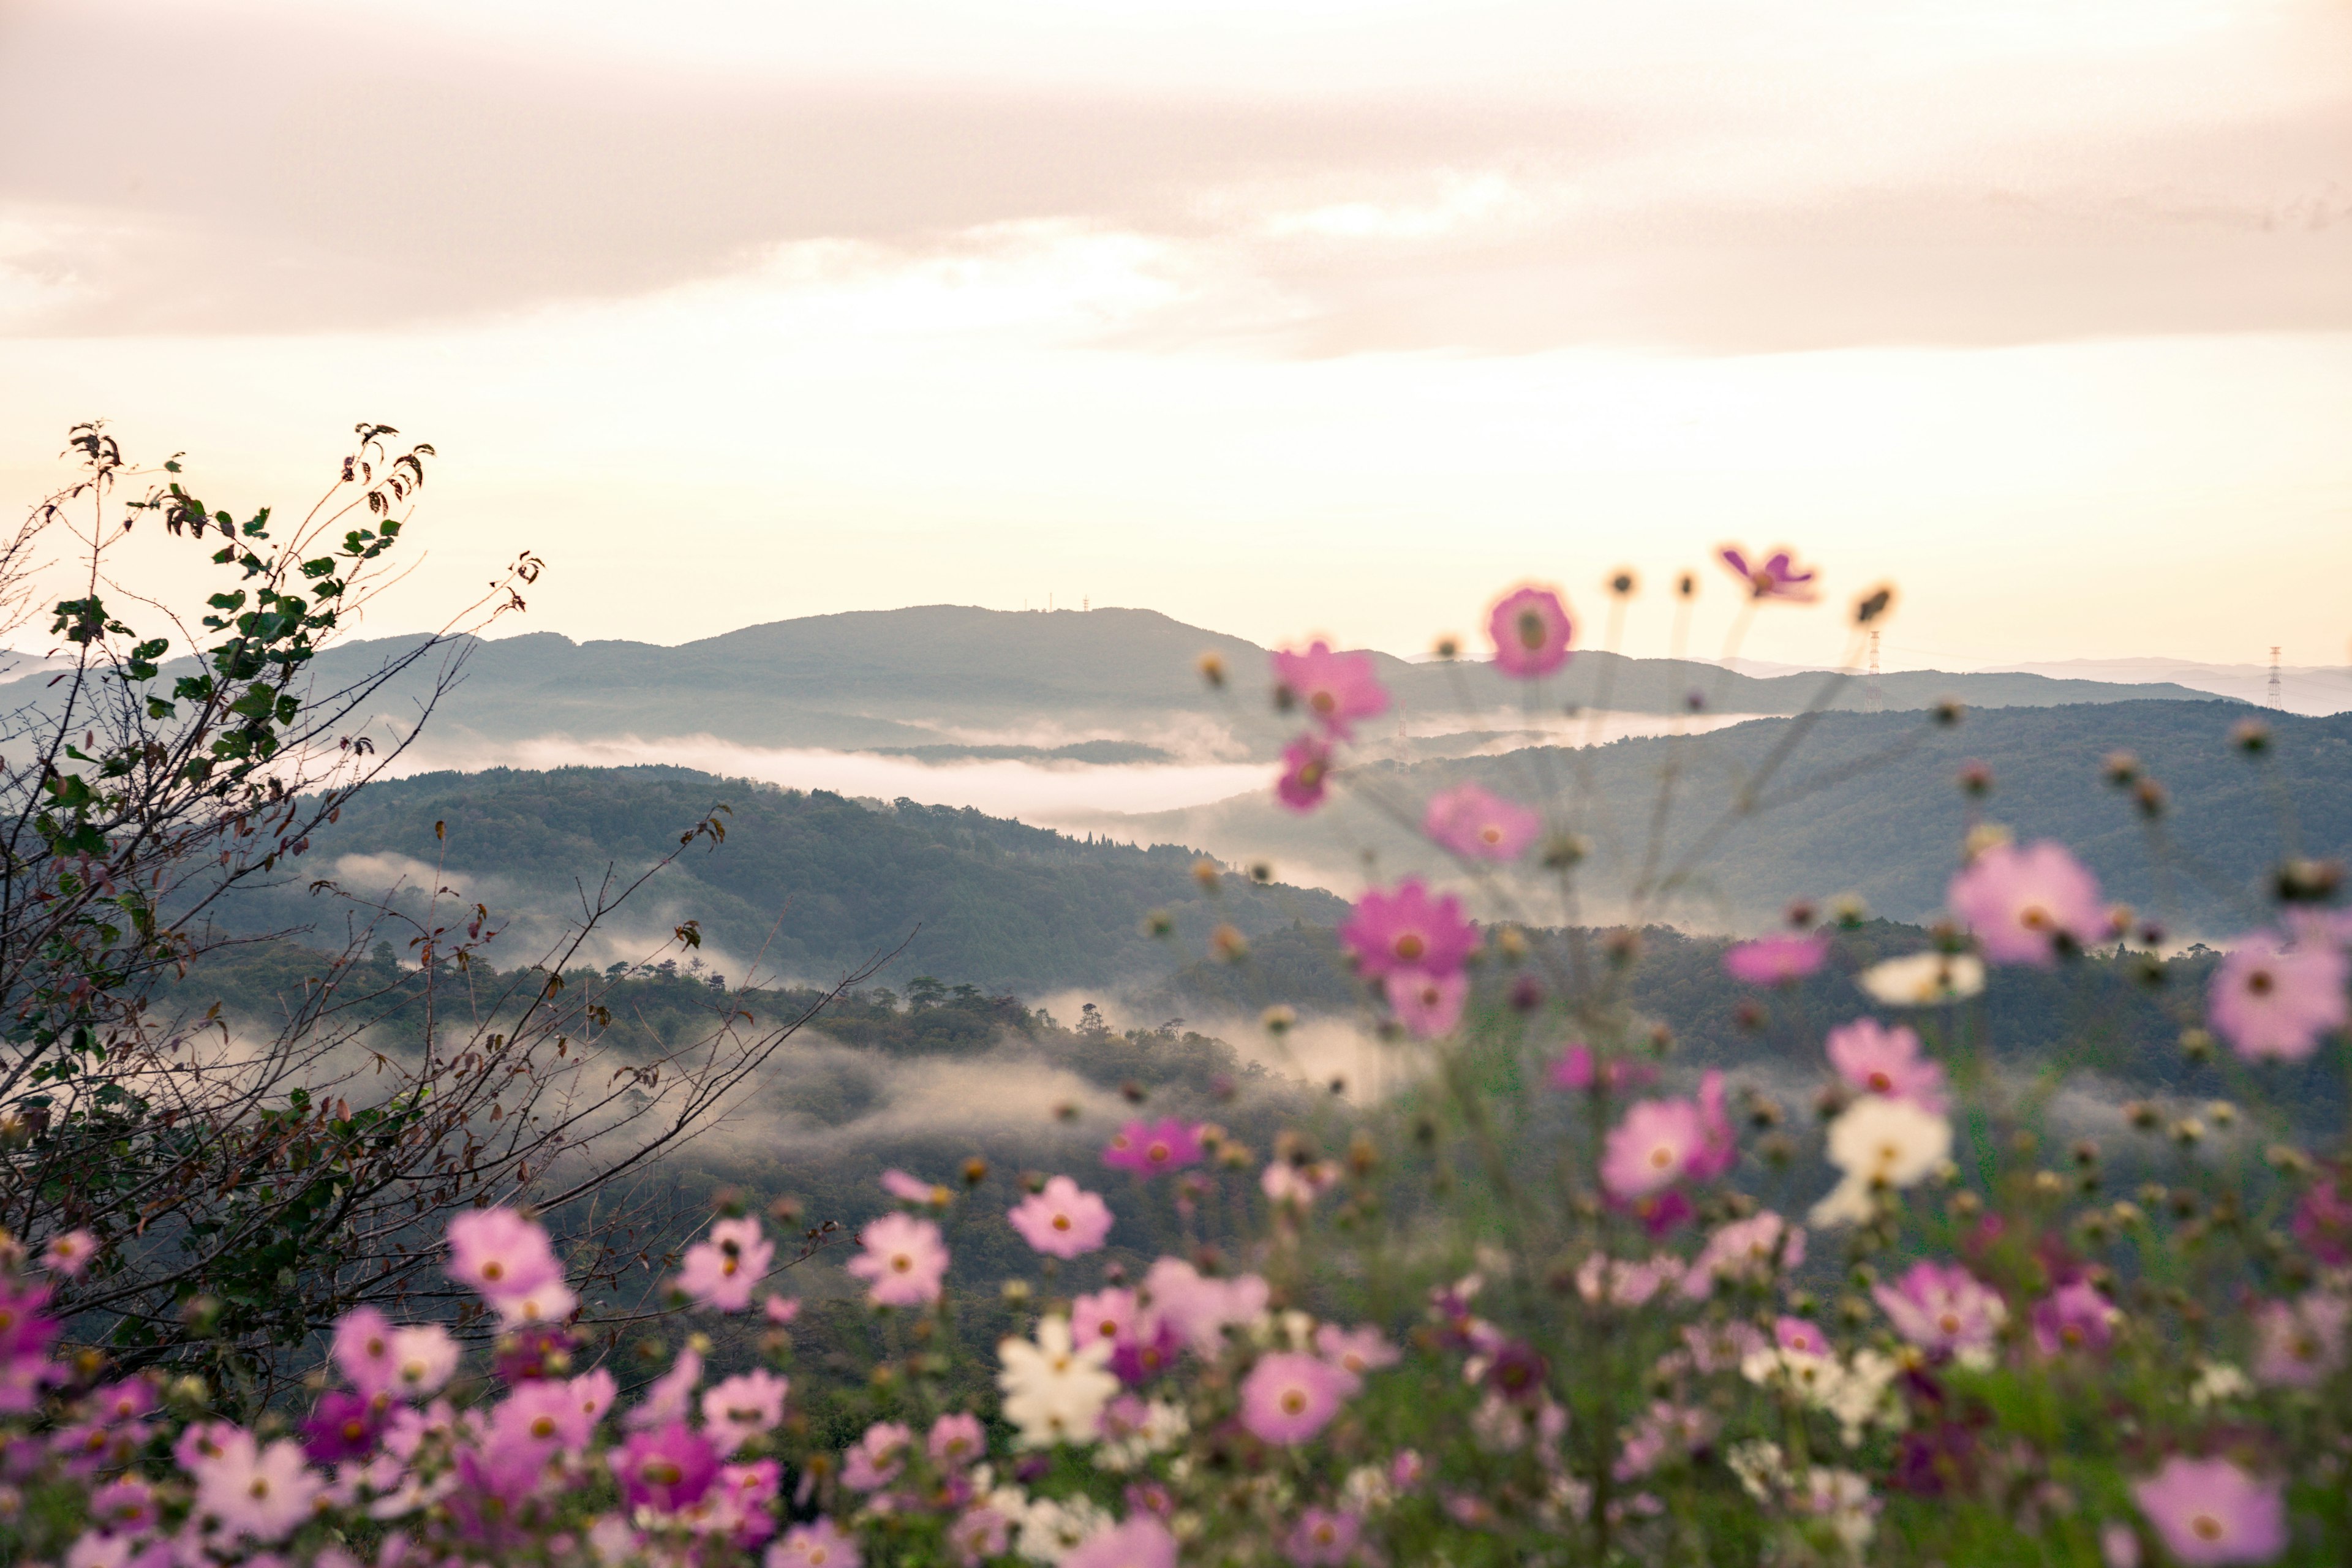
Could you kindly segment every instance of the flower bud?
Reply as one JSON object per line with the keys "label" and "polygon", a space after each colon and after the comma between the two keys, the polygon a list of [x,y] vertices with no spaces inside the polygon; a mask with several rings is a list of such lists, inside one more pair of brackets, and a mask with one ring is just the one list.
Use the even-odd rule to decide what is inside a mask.
{"label": "flower bud", "polygon": [[1213,689],[1222,689],[1226,683],[1227,675],[1225,663],[1220,656],[1213,652],[1205,652],[1199,657],[1196,668],[1206,683]]}

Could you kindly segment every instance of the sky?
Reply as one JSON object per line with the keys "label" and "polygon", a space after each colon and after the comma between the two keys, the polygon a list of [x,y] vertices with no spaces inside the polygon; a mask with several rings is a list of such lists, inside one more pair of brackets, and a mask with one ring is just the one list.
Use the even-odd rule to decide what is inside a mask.
{"label": "sky", "polygon": [[[1895,582],[1888,667],[2138,656],[2326,666],[2352,653],[2352,7],[2340,0],[0,0],[0,507],[21,510],[59,479],[65,426],[102,415],[136,456],[184,451],[207,498],[241,509],[309,495],[368,418],[437,447],[416,529],[427,560],[370,610],[372,633],[435,626],[523,547],[550,562],[520,628],[677,642],[770,619],[912,604],[1136,605],[1274,644],[1313,632],[1412,655],[1522,578],[1560,584],[1590,624],[1612,569],[1643,574],[1622,646],[1667,652],[1666,579],[1726,542],[1796,547],[1835,600]],[[1741,654],[1817,663],[1845,647],[1833,615],[1758,616]],[[1737,602],[1727,578],[1703,597],[1694,652],[1716,651]],[[176,582],[163,541],[129,571]]]}

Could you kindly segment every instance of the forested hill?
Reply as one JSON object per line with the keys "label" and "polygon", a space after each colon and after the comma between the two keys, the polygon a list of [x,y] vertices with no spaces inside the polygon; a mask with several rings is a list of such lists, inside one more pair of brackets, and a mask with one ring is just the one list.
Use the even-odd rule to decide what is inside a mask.
{"label": "forested hill", "polygon": [[[873,955],[909,942],[889,980],[927,973],[1030,994],[1163,974],[1223,921],[1254,936],[1299,921],[1328,926],[1346,907],[1328,893],[1224,876],[1213,894],[1194,879],[1195,851],[1166,843],[1145,847],[1045,831],[961,808],[859,802],[668,767],[429,774],[373,785],[349,805],[281,883],[236,898],[226,923],[252,931],[315,927],[311,943],[341,941],[344,906],[308,887],[318,877],[373,896],[401,880],[400,908],[415,910],[438,885],[488,905],[507,933],[495,958],[502,966],[526,963],[612,867],[624,881],[679,847],[679,836],[723,805],[724,843],[695,842],[622,910],[598,962],[633,958],[644,943],[688,918],[699,921],[714,967],[742,967],[762,952],[761,975],[826,983]],[[1160,908],[1176,917],[1176,949],[1143,933],[1143,917]]]}

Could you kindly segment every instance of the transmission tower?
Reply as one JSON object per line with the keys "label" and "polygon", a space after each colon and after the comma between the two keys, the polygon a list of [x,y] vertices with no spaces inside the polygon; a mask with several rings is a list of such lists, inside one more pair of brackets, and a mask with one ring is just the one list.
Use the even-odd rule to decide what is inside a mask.
{"label": "transmission tower", "polygon": [[1868,710],[1875,712],[1883,710],[1883,695],[1880,685],[1880,631],[1874,627],[1869,634],[1869,656],[1868,682],[1865,700]]}
{"label": "transmission tower", "polygon": [[2271,659],[2267,686],[2267,705],[2273,710],[2283,710],[2282,682],[2280,662],[2281,647],[2274,646],[2270,648]]}

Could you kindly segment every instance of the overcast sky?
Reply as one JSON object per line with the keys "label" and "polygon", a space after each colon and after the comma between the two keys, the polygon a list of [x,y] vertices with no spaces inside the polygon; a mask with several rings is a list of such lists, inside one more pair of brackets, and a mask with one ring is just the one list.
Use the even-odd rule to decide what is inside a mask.
{"label": "overcast sky", "polygon": [[[378,607],[373,631],[426,625],[520,546],[550,558],[531,627],[671,642],[780,617],[918,603],[1139,605],[1271,642],[1315,628],[1409,654],[1521,576],[1562,582],[1582,605],[1621,562],[1656,580],[1727,540],[1800,546],[1841,595],[1891,578],[1905,588],[1890,665],[2143,654],[2321,665],[2352,647],[2352,8],[2339,0],[325,0],[313,4],[0,0],[0,499],[20,507],[52,480],[66,425],[103,414],[138,453],[185,449],[210,492],[239,506],[308,493],[357,418],[388,421],[440,448],[423,517],[432,561]],[[1820,617],[1763,623],[1748,654],[1811,660],[1839,646]],[[1629,624],[1633,651],[1664,652],[1668,615],[1654,595]]]}

